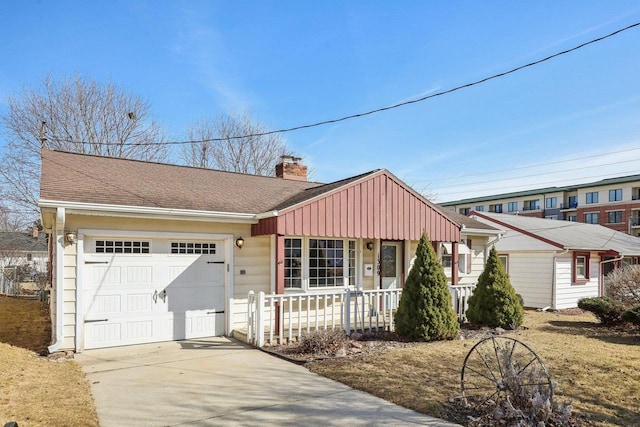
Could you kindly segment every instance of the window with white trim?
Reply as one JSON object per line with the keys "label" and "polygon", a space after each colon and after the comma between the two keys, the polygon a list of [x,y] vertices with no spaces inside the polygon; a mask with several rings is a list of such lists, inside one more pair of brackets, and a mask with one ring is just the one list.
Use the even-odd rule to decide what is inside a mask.
{"label": "window with white trim", "polygon": [[115,253],[138,254],[150,254],[150,241],[119,240],[95,240],[95,253]]}
{"label": "window with white trim", "polygon": [[499,253],[498,258],[499,262],[503,265],[505,272],[507,272],[508,274],[509,268],[509,258],[507,254],[500,255]]}
{"label": "window with white trim", "polygon": [[583,284],[588,282],[590,278],[590,271],[589,267],[590,259],[590,252],[574,252],[573,261],[573,284]]}
{"label": "window with white trim", "polygon": [[344,286],[345,273],[344,244],[343,240],[323,239],[309,239],[309,288]]}
{"label": "window with white trim", "polygon": [[[441,262],[443,267],[446,274],[448,278],[451,274],[452,260],[452,256],[444,245],[442,245]],[[461,250],[458,255],[458,267],[459,273],[463,274],[467,274],[467,250]],[[460,242],[459,249],[468,248],[464,242]]]}
{"label": "window with white trim", "polygon": [[216,254],[216,243],[202,242],[181,242],[171,242],[170,247],[170,254]]}
{"label": "window with white trim", "polygon": [[516,212],[518,209],[518,203],[514,201],[515,202],[508,202],[508,212]]}
{"label": "window with white trim", "polygon": [[284,241],[284,251],[285,289],[314,289],[349,286],[356,286],[357,260],[356,241],[347,239],[304,238],[286,237]]}
{"label": "window with white trim", "polygon": [[302,239],[298,238],[284,238],[285,254],[284,261],[285,269],[284,273],[285,277],[285,281],[284,285],[285,289],[298,288],[302,288]]}
{"label": "window with white trim", "polygon": [[586,195],[586,204],[593,204],[598,203],[598,192],[587,192]]}

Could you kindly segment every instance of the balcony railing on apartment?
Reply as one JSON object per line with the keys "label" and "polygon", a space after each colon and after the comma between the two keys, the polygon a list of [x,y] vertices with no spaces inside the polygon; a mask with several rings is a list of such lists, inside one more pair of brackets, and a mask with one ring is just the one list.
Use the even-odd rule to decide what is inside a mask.
{"label": "balcony railing on apartment", "polygon": [[577,202],[573,202],[571,203],[561,203],[560,208],[561,210],[572,209],[576,209],[578,205],[578,203]]}
{"label": "balcony railing on apartment", "polygon": [[535,206],[529,206],[525,205],[524,207],[523,205],[523,211],[530,211],[539,210],[541,209],[539,205]]}
{"label": "balcony railing on apartment", "polygon": [[[341,289],[318,293],[276,294],[267,295],[263,292],[255,293],[251,291],[248,296],[247,327],[247,338],[250,343],[260,347],[299,340],[305,332],[339,328],[350,334],[353,331],[384,330],[391,331],[395,330],[394,317],[400,298],[402,289],[371,290],[361,291]],[[449,286],[454,309],[460,321],[465,321],[468,301],[476,285]]]}

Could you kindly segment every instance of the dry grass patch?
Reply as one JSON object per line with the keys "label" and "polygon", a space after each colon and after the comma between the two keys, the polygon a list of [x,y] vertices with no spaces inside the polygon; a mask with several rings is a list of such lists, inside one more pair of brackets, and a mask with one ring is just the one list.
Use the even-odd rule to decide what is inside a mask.
{"label": "dry grass patch", "polygon": [[35,352],[45,351],[50,341],[48,307],[38,301],[18,299],[0,296],[0,426],[10,421],[17,421],[20,426],[98,426],[97,416],[89,385],[79,365],[70,360],[53,361],[45,357],[38,356]]}
{"label": "dry grass patch", "polygon": [[49,306],[37,300],[28,300],[4,296],[0,296],[0,342],[35,351],[39,353],[45,351],[50,341],[51,333],[49,311]]}
{"label": "dry grass patch", "polygon": [[[640,425],[640,330],[602,328],[591,314],[567,315],[529,311],[525,315],[524,330],[512,335],[530,346],[540,357],[546,365],[553,381],[558,384],[556,399],[562,401],[573,400],[574,413],[588,416],[589,424],[603,426],[618,425],[623,426]],[[466,422],[465,415],[450,403],[450,398],[460,396],[460,372],[465,356],[478,339],[419,344],[405,348],[390,348],[376,355],[354,358],[316,362],[306,365],[313,371],[398,404],[428,414],[461,423]]]}

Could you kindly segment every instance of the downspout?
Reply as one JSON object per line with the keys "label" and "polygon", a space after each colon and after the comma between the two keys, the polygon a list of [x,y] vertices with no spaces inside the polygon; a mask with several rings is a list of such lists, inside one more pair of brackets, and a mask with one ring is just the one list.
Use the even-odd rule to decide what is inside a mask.
{"label": "downspout", "polygon": [[494,245],[496,243],[502,238],[502,234],[498,234],[496,238],[486,243],[488,244],[485,245],[484,254],[484,261],[485,265],[488,258],[488,253],[487,249],[488,249]]}
{"label": "downspout", "polygon": [[599,289],[599,295],[597,296],[605,296],[604,277],[602,274],[603,270],[603,264],[611,262],[615,262],[620,261],[624,259],[624,255],[621,255],[617,258],[616,258],[609,260],[600,261],[599,264],[599,273],[598,271],[599,278],[602,278]]}
{"label": "downspout", "polygon": [[[569,251],[569,249],[565,249],[561,252],[555,254],[553,258],[553,275],[552,279],[551,302],[551,308],[555,310],[556,308],[556,300],[557,294],[556,290],[557,284],[557,259],[559,256],[567,254]],[[545,309],[542,310],[546,311]]]}
{"label": "downspout", "polygon": [[49,353],[54,353],[62,346],[64,337],[64,283],[64,238],[65,216],[65,208],[59,206],[57,209],[55,229],[54,231],[56,248],[55,255],[56,259],[55,266],[55,287],[54,289],[56,298],[55,303],[56,308],[55,317],[55,340],[48,348]]}

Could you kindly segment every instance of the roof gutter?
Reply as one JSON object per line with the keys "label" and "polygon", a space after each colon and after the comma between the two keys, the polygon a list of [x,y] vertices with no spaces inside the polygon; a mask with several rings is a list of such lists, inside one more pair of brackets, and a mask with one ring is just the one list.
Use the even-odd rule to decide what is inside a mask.
{"label": "roof gutter", "polygon": [[54,289],[55,293],[55,340],[48,348],[49,353],[54,353],[62,346],[64,338],[64,257],[64,233],[66,213],[64,207],[57,207],[55,229],[52,230],[52,234],[56,237],[54,243],[56,248],[55,253],[55,285]]}
{"label": "roof gutter", "polygon": [[42,199],[38,203],[41,208],[65,208],[68,214],[81,214],[103,216],[122,216],[144,218],[206,221],[240,223],[247,223],[252,224],[258,222],[257,215],[252,213],[223,212],[167,208],[103,204],[61,201]]}

